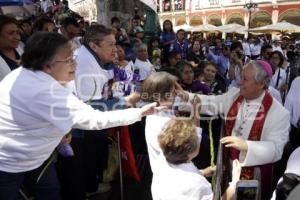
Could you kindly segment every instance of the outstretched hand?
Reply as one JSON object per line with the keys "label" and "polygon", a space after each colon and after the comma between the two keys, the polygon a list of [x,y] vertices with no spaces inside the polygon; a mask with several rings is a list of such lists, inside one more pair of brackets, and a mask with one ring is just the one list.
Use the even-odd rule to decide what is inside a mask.
{"label": "outstretched hand", "polygon": [[238,137],[234,136],[225,136],[227,137],[223,137],[220,141],[221,143],[225,145],[225,147],[231,147],[236,149],[240,151],[246,151],[248,150],[248,146],[246,140],[244,140]]}
{"label": "outstretched hand", "polygon": [[142,112],[142,117],[144,116],[151,115],[153,114],[167,109],[167,106],[156,106],[159,104],[156,102],[152,103],[146,105],[141,108]]}

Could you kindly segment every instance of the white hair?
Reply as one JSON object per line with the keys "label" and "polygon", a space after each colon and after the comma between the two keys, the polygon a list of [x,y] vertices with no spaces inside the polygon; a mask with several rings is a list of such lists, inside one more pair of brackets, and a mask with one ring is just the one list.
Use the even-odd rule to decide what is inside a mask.
{"label": "white hair", "polygon": [[134,45],[133,49],[136,54],[140,49],[146,49],[147,51],[147,45],[144,43],[138,43],[138,42]]}
{"label": "white hair", "polygon": [[247,64],[244,67],[244,68],[251,67],[255,70],[255,74],[254,78],[257,83],[262,82],[260,81],[265,81],[266,85],[265,84],[264,89],[267,89],[269,86],[271,80],[270,79],[270,78],[268,74],[261,65],[256,62],[256,61],[253,60],[251,61]]}

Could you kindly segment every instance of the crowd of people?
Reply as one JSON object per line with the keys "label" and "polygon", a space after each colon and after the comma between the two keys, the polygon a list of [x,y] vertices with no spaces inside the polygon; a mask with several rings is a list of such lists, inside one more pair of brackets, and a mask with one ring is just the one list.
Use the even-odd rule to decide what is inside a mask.
{"label": "crowd of people", "polygon": [[[224,144],[224,169],[230,174],[228,183],[223,191],[228,200],[234,198],[236,182],[240,180],[260,180],[259,195],[262,199],[285,199],[292,187],[285,187],[288,179],[299,180],[300,173],[295,163],[299,163],[300,125],[299,94],[297,90],[300,85],[299,76],[300,43],[297,38],[283,37],[279,40],[270,40],[266,35],[245,39],[227,37],[226,41],[216,36],[211,36],[206,39],[199,34],[188,33],[182,29],[174,33],[172,21],[164,20],[160,37],[145,38],[142,18],[136,14],[130,21],[130,26],[123,26],[121,18],[113,17],[109,28],[96,23],[90,24],[78,16],[66,15],[57,19],[44,5],[45,14],[38,17],[19,21],[10,16],[0,15],[0,199],[16,200],[20,189],[39,199],[57,199],[84,200],[99,189],[103,180],[103,172],[107,166],[108,150],[107,128],[133,124],[138,126],[145,138],[146,143],[145,150],[148,154],[153,175],[151,190],[153,200],[182,199],[213,199],[212,187],[206,178],[212,175],[215,170],[210,161],[211,157],[216,156],[219,143]],[[59,153],[56,164],[49,161],[56,148]],[[135,133],[131,133],[132,139],[142,138]],[[211,148],[215,149],[215,155],[211,155]],[[131,143],[134,145],[143,142],[139,141]],[[212,138],[208,135],[213,132]],[[292,152],[291,158],[286,162]]]}

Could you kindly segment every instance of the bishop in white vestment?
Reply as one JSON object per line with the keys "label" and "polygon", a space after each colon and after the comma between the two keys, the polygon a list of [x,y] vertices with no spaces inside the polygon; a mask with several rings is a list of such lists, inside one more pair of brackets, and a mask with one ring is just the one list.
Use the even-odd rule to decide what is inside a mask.
{"label": "bishop in white vestment", "polygon": [[[270,65],[265,61],[252,61],[248,64],[244,66],[241,75],[241,81],[240,88],[233,88],[223,95],[215,96],[210,96],[200,95],[201,101],[201,113],[216,115],[220,114],[225,116],[225,136],[220,141],[229,149],[230,159],[238,158],[244,169],[241,174],[241,179],[254,179],[257,175],[257,173],[261,173],[262,181],[264,181],[264,173],[270,173],[272,168],[269,168],[271,164],[279,160],[282,155],[284,146],[288,139],[288,133],[290,125],[289,120],[290,119],[289,112],[275,99],[267,91],[268,85],[272,77],[272,70]],[[268,174],[267,177],[269,180],[261,184],[267,189],[262,188],[262,197],[271,195],[271,182],[272,174]],[[193,98],[191,97],[195,94],[189,95],[189,99]]]}

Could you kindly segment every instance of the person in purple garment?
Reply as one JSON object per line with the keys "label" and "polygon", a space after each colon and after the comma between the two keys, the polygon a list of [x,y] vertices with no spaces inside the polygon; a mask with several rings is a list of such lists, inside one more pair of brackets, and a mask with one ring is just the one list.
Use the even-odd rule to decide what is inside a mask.
{"label": "person in purple garment", "polygon": [[180,77],[179,77],[182,88],[185,90],[193,93],[208,94],[210,93],[210,89],[207,85],[203,83],[199,80],[194,80],[194,74],[192,65],[186,61],[179,61],[181,62],[177,63],[176,67],[179,71],[180,73]]}
{"label": "person in purple garment", "polygon": [[186,38],[186,34],[185,30],[181,29],[179,29],[176,34],[176,40],[170,45],[170,49],[169,52],[175,51],[181,54],[182,59],[187,59],[188,50],[189,46],[189,43],[187,39]]}

